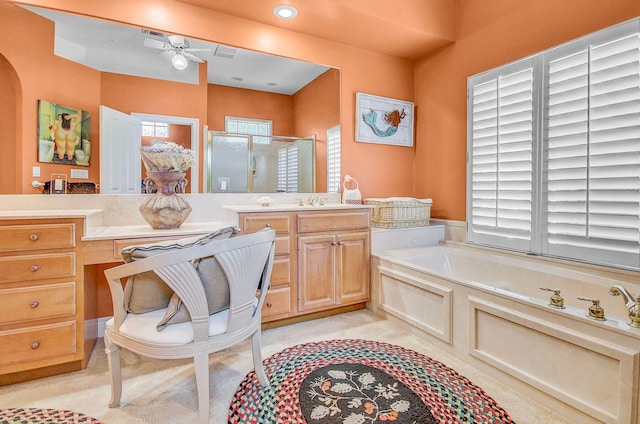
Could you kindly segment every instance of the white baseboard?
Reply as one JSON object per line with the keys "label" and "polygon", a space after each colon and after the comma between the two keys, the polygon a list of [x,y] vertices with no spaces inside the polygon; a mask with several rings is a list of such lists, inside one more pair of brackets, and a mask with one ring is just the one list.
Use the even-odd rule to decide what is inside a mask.
{"label": "white baseboard", "polygon": [[97,331],[98,337],[104,337],[105,330],[106,324],[107,321],[113,317],[111,316],[106,316],[108,317],[104,317],[98,318],[98,327]]}

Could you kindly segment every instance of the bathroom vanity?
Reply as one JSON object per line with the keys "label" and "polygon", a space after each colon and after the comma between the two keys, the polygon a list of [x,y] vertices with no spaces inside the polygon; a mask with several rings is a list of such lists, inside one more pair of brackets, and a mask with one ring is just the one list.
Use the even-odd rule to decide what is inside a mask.
{"label": "bathroom vanity", "polygon": [[252,233],[268,226],[276,231],[276,252],[270,290],[263,311],[263,322],[273,326],[364,308],[370,296],[370,207],[364,206],[335,204],[322,206],[285,207],[281,206],[255,207],[238,206],[226,208],[238,213],[238,224],[244,233]]}
{"label": "bathroom vanity", "polygon": [[[231,225],[238,225],[244,233],[251,233],[268,226],[277,231],[276,250],[271,285],[262,313],[265,327],[285,325],[294,322],[364,308],[370,296],[370,206],[331,204],[319,206],[301,206],[289,201],[281,205],[259,206],[252,202],[248,205],[226,206],[219,204],[231,198],[212,195],[196,195],[188,198],[197,212],[177,230],[155,230],[143,222],[137,210],[140,196],[99,197],[75,195],[53,199],[49,195],[43,205],[38,196],[19,204],[29,206],[32,199],[39,208],[0,210],[0,302],[4,305],[0,320],[0,385],[8,384],[82,369],[86,367],[97,338],[111,302],[103,275],[103,268],[123,263],[119,252],[126,246],[204,234]],[[81,208],[90,204],[98,209]]]}

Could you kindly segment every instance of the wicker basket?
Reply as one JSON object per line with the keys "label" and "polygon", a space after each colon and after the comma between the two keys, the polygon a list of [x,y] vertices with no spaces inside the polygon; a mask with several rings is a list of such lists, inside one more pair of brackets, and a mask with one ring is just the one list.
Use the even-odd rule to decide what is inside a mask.
{"label": "wicker basket", "polygon": [[429,224],[432,199],[397,198],[384,198],[376,199],[370,198],[365,200],[365,204],[374,206],[372,214],[372,226],[382,228],[399,228],[425,226]]}

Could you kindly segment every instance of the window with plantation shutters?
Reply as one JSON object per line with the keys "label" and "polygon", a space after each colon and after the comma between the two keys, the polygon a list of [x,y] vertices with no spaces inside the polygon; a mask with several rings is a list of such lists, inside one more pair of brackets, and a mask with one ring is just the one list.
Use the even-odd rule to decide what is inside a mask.
{"label": "window with plantation shutters", "polygon": [[298,146],[294,144],[295,145],[283,147],[278,150],[277,189],[280,192],[298,192]]}
{"label": "window with plantation shutters", "polygon": [[640,265],[639,227],[640,223],[640,36],[637,32],[625,35],[618,30],[609,37],[595,37],[586,45],[568,45],[550,52],[545,62],[547,72],[544,98],[546,146],[545,152],[546,206],[546,235],[545,252],[554,256],[574,257],[591,261],[636,267]]}
{"label": "window with plantation shutters", "polygon": [[340,192],[340,177],[341,173],[340,162],[340,148],[341,141],[340,130],[340,126],[337,126],[327,129],[327,193],[336,193]]}
{"label": "window with plantation shutters", "polygon": [[468,196],[469,214],[469,241],[522,250],[529,250],[532,230],[532,212],[534,129],[533,63],[528,59],[475,79],[470,79],[469,94],[469,157],[468,172],[471,189]]}
{"label": "window with plantation shutters", "polygon": [[635,19],[470,78],[468,82],[468,242],[526,251],[544,255],[640,270],[640,19]]}

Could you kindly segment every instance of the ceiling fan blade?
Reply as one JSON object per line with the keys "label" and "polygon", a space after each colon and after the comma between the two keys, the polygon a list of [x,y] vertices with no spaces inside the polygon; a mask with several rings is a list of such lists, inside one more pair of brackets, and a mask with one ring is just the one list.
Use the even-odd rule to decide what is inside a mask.
{"label": "ceiling fan blade", "polygon": [[166,50],[172,48],[168,43],[158,40],[150,38],[146,38],[143,40],[143,44],[146,48],[147,47]]}
{"label": "ceiling fan blade", "polygon": [[167,37],[172,46],[180,47],[185,46],[186,42],[183,36],[175,35],[168,35]]}
{"label": "ceiling fan blade", "polygon": [[183,51],[188,52],[194,52],[199,51],[206,52],[210,52],[214,51],[210,48],[194,48],[188,47],[190,48],[184,48]]}
{"label": "ceiling fan blade", "polygon": [[183,52],[184,56],[190,60],[195,61],[193,62],[201,63],[205,61],[194,55],[187,52]]}

